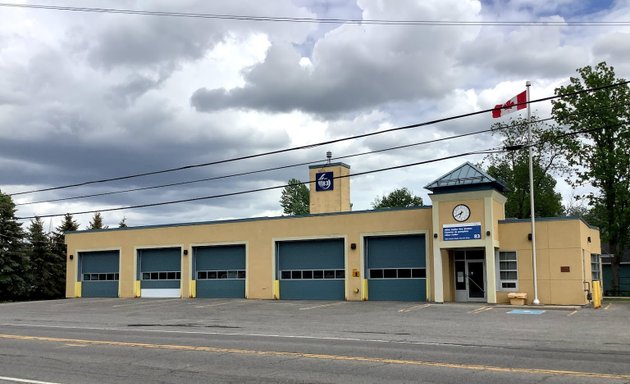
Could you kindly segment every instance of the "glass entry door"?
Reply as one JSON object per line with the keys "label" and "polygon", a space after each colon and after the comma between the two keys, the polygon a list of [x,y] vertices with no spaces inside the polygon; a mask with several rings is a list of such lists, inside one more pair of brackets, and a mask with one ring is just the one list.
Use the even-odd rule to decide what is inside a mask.
{"label": "glass entry door", "polygon": [[483,302],[486,300],[485,287],[485,263],[483,250],[474,249],[472,250],[457,250],[454,254],[454,269],[455,301],[460,302],[467,302],[476,301]]}
{"label": "glass entry door", "polygon": [[476,299],[485,299],[485,296],[484,261],[474,261],[470,260],[466,262],[467,266],[468,297],[470,301],[474,301]]}

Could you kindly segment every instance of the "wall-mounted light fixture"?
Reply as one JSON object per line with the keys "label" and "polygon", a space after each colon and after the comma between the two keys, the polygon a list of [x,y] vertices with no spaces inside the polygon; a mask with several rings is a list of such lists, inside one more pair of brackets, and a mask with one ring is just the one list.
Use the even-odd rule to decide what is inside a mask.
{"label": "wall-mounted light fixture", "polygon": [[188,255],[188,251],[186,248],[183,252],[184,256],[187,256]]}
{"label": "wall-mounted light fixture", "polygon": [[589,237],[591,236],[587,237],[587,242],[590,243],[591,243],[591,237]]}
{"label": "wall-mounted light fixture", "polygon": [[530,232],[528,235],[528,240],[531,241],[532,241],[532,235]]}
{"label": "wall-mounted light fixture", "polygon": [[436,233],[434,233],[433,236],[436,240],[438,238],[438,234]]}
{"label": "wall-mounted light fixture", "polygon": [[69,257],[70,260],[73,260],[73,254],[70,254]]}
{"label": "wall-mounted light fixture", "polygon": [[488,230],[487,232],[486,230],[486,236],[490,236],[491,234],[492,233]]}
{"label": "wall-mounted light fixture", "polygon": [[354,250],[357,248],[357,244],[355,243],[351,243],[350,247],[353,251]]}

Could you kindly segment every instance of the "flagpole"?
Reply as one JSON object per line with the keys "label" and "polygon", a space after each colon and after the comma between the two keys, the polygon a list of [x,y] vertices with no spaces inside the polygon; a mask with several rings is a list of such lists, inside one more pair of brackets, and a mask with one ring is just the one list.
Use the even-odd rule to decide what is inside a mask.
{"label": "flagpole", "polygon": [[531,227],[532,245],[532,258],[533,278],[534,296],[533,305],[539,305],[540,303],[538,296],[537,271],[536,243],[535,224],[535,213],[534,196],[533,161],[532,136],[531,129],[531,116],[530,93],[531,81],[526,81],[527,108],[528,132],[529,165],[530,202]]}

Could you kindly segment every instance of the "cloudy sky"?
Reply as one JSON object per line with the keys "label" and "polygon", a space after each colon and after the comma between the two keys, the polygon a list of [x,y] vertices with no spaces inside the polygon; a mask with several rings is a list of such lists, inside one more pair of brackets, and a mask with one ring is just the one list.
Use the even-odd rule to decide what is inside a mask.
{"label": "cloudy sky", "polygon": [[[0,7],[0,191],[14,193],[216,161],[362,134],[490,108],[522,91],[526,80],[532,81],[532,100],[552,95],[554,88],[567,82],[577,68],[605,61],[614,66],[618,77],[630,78],[630,27],[558,25],[554,26],[492,25],[487,22],[593,22],[630,21],[629,0],[490,0],[378,0],[100,1],[42,0],[23,4],[100,7],[152,11],[273,17],[483,22],[476,25],[398,25],[297,23],[154,16]],[[493,122],[489,114],[303,150],[150,176],[14,196],[19,216],[43,215],[155,203],[235,192],[284,184],[290,177],[307,181],[307,165],[211,181],[97,197],[31,204],[23,204],[202,179],[322,160],[328,150],[338,157],[490,128]],[[125,216],[129,226],[280,215],[280,189],[252,194],[155,207],[103,213],[107,225],[114,226]],[[368,209],[375,197],[406,186],[430,203],[423,186],[465,161],[478,162],[484,158],[479,155],[352,178],[351,185],[354,210]],[[497,146],[497,139],[485,134],[441,143],[343,159],[357,173]],[[550,103],[538,103],[533,110],[542,117],[549,117]],[[566,200],[571,199],[572,190],[561,182],[558,187]],[[75,216],[84,227],[91,214]],[[47,225],[57,226],[59,219],[46,219]]]}

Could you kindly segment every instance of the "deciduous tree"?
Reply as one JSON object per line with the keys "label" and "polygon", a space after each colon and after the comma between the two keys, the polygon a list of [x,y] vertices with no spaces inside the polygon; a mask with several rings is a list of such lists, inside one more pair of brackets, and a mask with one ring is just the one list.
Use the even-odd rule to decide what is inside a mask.
{"label": "deciduous tree", "polygon": [[378,196],[375,199],[372,203],[372,207],[375,209],[388,208],[397,208],[416,207],[423,206],[423,202],[421,197],[415,195],[407,188],[403,187],[394,190],[388,194],[382,197]]}
{"label": "deciduous tree", "polygon": [[288,182],[288,184],[282,191],[280,202],[284,213],[290,215],[305,215],[310,213],[310,201],[309,190],[307,186],[297,179],[292,178]]}
{"label": "deciduous tree", "polygon": [[560,130],[557,126],[540,121],[538,117],[534,115],[529,122],[526,118],[512,118],[508,124],[498,123],[492,126],[493,134],[500,136],[504,147],[514,149],[507,152],[489,155],[485,160],[488,164],[487,172],[490,176],[500,179],[507,184],[509,190],[505,193],[508,200],[506,204],[506,217],[515,218],[531,218],[531,206],[529,176],[529,158],[528,147],[529,143],[528,126],[531,130],[533,159],[533,179],[535,199],[535,215],[541,217],[551,217],[561,215],[563,211],[561,195],[555,191],[556,181],[553,176],[562,176],[568,169],[563,154],[559,138]]}
{"label": "deciduous tree", "polygon": [[[619,271],[621,256],[630,243],[629,229],[630,225],[630,89],[625,79],[617,78],[613,67],[603,62],[593,67],[589,66],[578,69],[579,77],[570,77],[569,85],[560,87],[555,90],[556,96],[568,95],[552,102],[552,113],[558,123],[564,126],[571,135],[566,138],[564,147],[566,158],[574,170],[569,180],[572,185],[577,186],[588,184],[594,187],[597,191],[584,196],[590,205],[601,210],[601,233],[603,241],[608,243],[610,251],[614,256],[611,264],[613,291],[619,291]],[[607,86],[612,87],[570,95],[572,93]]]}

